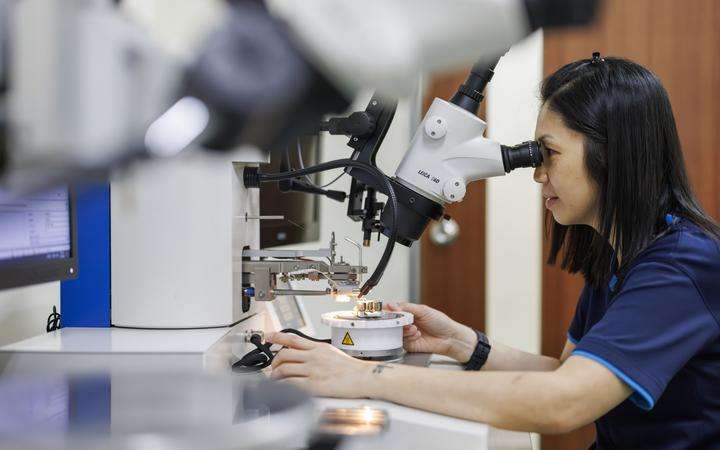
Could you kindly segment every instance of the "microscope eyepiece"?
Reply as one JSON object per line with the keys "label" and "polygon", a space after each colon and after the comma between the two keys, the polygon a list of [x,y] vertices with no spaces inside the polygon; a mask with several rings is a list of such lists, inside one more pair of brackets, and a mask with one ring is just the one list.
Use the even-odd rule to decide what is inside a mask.
{"label": "microscope eyepiece", "polygon": [[504,168],[505,172],[508,173],[514,169],[526,167],[537,167],[541,165],[543,161],[543,158],[537,141],[527,141],[514,146],[509,146],[501,145],[501,150]]}

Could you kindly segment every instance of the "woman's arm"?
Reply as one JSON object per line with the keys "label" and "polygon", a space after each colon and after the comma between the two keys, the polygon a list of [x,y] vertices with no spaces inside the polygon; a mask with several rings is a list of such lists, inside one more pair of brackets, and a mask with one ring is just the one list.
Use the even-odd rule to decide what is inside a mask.
{"label": "woman's arm", "polygon": [[[561,359],[525,352],[508,346],[490,339],[491,350],[486,363],[481,369],[487,371],[551,371],[557,369],[570,354],[575,346],[567,340],[562,354]],[[473,329],[461,324],[457,335],[448,355],[461,362],[468,362],[477,342],[477,338]]]}
{"label": "woman's arm", "polygon": [[[412,313],[414,317],[414,324],[406,327],[404,331],[404,348],[410,352],[427,352],[445,355],[464,363],[468,361],[477,343],[477,337],[474,331],[467,326],[453,320],[443,313],[425,305],[408,303],[385,305],[391,311],[403,311]],[[540,371],[555,370],[561,364],[559,359],[534,354],[515,349],[490,339],[491,350],[483,370],[503,370],[524,371],[533,370]]]}
{"label": "woman's arm", "polygon": [[269,341],[289,347],[279,352],[273,362],[273,378],[285,379],[317,395],[350,398],[370,398],[386,400],[412,407],[486,423],[502,428],[545,433],[563,433],[592,422],[631,395],[632,390],[601,364],[579,356],[571,356],[555,371],[507,372],[480,372],[446,371],[392,364],[378,364],[353,359],[328,344],[313,343],[293,335],[278,333],[267,337]]}
{"label": "woman's arm", "polygon": [[[386,400],[417,408],[486,423],[501,428],[542,433],[565,433],[592,422],[623,401],[632,393],[631,389],[603,366],[588,359],[576,356],[570,358],[557,370],[550,372],[466,372],[438,371],[400,365],[376,365],[369,370],[367,395],[371,398]],[[431,392],[436,395],[426,395]]]}

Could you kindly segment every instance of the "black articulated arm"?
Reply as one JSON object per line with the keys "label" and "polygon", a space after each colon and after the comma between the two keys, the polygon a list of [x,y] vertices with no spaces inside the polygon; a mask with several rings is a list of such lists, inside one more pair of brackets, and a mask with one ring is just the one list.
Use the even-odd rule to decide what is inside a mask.
{"label": "black articulated arm", "polygon": [[[385,205],[377,200],[376,192],[387,194],[386,186],[365,172],[349,168],[345,170],[352,178],[348,204],[347,215],[353,220],[362,222],[363,244],[369,246],[372,233],[385,231],[378,217]],[[374,125],[369,133],[358,133],[351,136],[347,145],[354,150],[350,158],[376,167],[376,156],[391,124],[397,107],[397,100],[386,100],[374,94],[370,100],[365,111],[361,112]],[[392,180],[385,176],[388,181]]]}
{"label": "black articulated arm", "polygon": [[341,118],[332,118],[320,124],[319,131],[325,131],[332,135],[365,136],[373,132],[376,125],[376,117],[367,111],[353,112],[350,116]]}
{"label": "black articulated arm", "polygon": [[[350,169],[346,171],[353,177],[349,194],[348,215],[353,220],[362,222],[363,240],[364,245],[369,245],[372,232],[377,232],[389,236],[393,231],[389,225],[391,223],[390,208],[376,200],[377,193],[387,194],[386,185],[360,171]],[[398,217],[396,228],[396,241],[402,245],[409,246],[420,237],[429,221],[441,218],[443,214],[442,206],[406,186],[393,177],[385,177],[394,190],[398,201],[398,211],[393,213]],[[376,167],[376,157],[394,117],[398,101],[386,99],[375,94],[370,100],[365,112],[375,118],[376,125],[371,134],[360,136],[352,136],[348,144],[353,150],[352,159],[364,162]]]}

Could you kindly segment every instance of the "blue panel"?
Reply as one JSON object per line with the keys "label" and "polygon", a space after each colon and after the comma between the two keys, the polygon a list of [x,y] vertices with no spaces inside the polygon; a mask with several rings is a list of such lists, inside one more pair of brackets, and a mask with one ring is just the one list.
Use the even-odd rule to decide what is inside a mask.
{"label": "blue panel", "polygon": [[110,327],[110,188],[108,184],[78,186],[76,207],[78,250],[78,279],[61,282],[61,310],[63,327]]}
{"label": "blue panel", "polygon": [[94,376],[86,376],[70,377],[69,382],[68,413],[70,431],[81,431],[104,435],[109,435],[111,428],[111,375],[96,375]]}

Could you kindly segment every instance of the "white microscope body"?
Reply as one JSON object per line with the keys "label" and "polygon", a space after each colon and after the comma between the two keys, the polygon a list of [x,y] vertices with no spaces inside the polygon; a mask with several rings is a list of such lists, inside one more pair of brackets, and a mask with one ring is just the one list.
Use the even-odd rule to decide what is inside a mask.
{"label": "white microscope body", "polygon": [[466,192],[466,185],[473,181],[505,174],[500,144],[483,137],[487,124],[475,115],[443,99],[435,98],[423,121],[416,131],[408,150],[396,171],[396,177],[402,182],[419,190],[427,197],[439,203],[452,203],[462,201]]}

